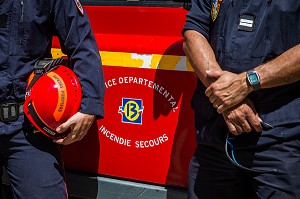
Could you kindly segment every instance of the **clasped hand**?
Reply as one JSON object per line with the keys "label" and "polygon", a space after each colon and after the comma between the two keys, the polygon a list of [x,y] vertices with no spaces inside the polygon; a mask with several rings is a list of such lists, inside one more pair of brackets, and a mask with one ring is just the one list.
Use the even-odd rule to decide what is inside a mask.
{"label": "clasped hand", "polygon": [[247,98],[246,98],[250,91],[244,78],[245,74],[236,74],[226,71],[211,71],[209,70],[205,72],[209,78],[215,79],[215,81],[206,89],[205,93],[209,100],[213,105],[217,109],[218,113],[222,114],[225,121],[230,132],[235,135],[239,135],[244,132],[250,132],[253,130],[260,132],[262,129],[261,125],[261,121],[252,102]]}
{"label": "clasped hand", "polygon": [[209,99],[209,100],[217,110],[219,112],[217,113],[222,113],[229,108],[234,106],[241,102],[249,93],[248,89],[247,88],[247,84],[245,80],[246,79],[241,76],[244,74],[236,74],[226,71],[213,71],[210,70],[206,71],[207,76],[211,78],[216,79],[216,81],[214,82],[206,89],[205,94]]}

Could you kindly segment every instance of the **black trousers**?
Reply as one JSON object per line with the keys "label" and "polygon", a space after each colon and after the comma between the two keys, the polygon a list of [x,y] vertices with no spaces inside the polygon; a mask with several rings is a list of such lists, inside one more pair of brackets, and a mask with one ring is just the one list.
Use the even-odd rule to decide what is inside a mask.
{"label": "black trousers", "polygon": [[276,169],[278,172],[267,172],[263,173],[249,172],[242,169],[238,168],[228,160],[223,146],[202,145],[198,145],[194,155],[190,163],[189,178],[189,184],[188,191],[189,199],[295,199],[300,198],[300,141],[298,137],[297,139],[286,140],[283,142],[278,142],[271,145],[260,147],[253,149],[234,150],[235,156],[238,163],[249,168],[270,171]]}
{"label": "black trousers", "polygon": [[[61,156],[61,147],[40,133],[34,133],[30,131],[19,130],[9,135],[0,135],[0,170],[4,166],[7,172],[12,190],[13,198],[24,199],[47,199],[51,198],[60,199],[67,199],[67,188],[65,182],[65,178]],[[0,173],[2,173],[2,169]]]}

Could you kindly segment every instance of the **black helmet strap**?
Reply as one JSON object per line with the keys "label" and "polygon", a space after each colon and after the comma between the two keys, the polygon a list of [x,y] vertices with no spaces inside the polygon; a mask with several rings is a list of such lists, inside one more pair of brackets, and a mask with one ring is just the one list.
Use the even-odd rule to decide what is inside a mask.
{"label": "black helmet strap", "polygon": [[38,60],[35,65],[34,68],[34,76],[32,80],[29,85],[28,84],[27,90],[29,90],[39,78],[40,77],[44,74],[49,72],[55,68],[61,65],[67,66],[67,60],[62,58],[57,58],[59,59],[46,59]]}

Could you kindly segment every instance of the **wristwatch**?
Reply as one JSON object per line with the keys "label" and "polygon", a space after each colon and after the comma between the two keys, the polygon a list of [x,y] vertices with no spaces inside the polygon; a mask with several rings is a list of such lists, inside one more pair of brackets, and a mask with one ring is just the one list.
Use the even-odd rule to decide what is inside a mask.
{"label": "wristwatch", "polygon": [[260,82],[259,73],[258,75],[257,71],[253,70],[251,70],[246,73],[247,81],[253,88],[255,92],[257,90],[260,88]]}

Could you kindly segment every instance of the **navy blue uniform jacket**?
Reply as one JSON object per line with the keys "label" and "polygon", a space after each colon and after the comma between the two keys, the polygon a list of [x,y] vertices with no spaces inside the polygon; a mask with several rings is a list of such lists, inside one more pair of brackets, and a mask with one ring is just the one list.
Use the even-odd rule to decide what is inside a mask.
{"label": "navy blue uniform jacket", "polygon": [[[33,71],[33,67],[36,61],[42,58],[51,57],[51,52],[52,36],[58,36],[63,53],[68,55],[70,64],[79,78],[82,88],[83,94],[80,112],[84,113],[97,115],[99,117],[103,117],[103,107],[104,83],[100,57],[98,48],[93,35],[86,12],[82,17],[73,0],[10,0],[8,1],[0,1],[0,102],[11,100],[24,100],[28,75]],[[8,126],[0,121],[0,134],[8,134],[13,131],[14,126],[19,126],[19,120]]]}
{"label": "navy blue uniform jacket", "polygon": [[[236,73],[247,71],[278,56],[287,50],[300,43],[300,0],[294,0],[285,1],[279,0],[223,0],[217,18],[213,21],[210,13],[212,6],[212,0],[192,0],[192,7],[187,17],[183,32],[187,30],[196,30],[206,37],[215,53],[218,62],[222,69]],[[300,135],[300,81],[285,86],[269,89],[262,89],[256,92],[250,94],[249,98],[252,99],[259,114],[262,120],[272,125],[278,130],[282,132],[281,134],[269,128],[264,129],[257,144],[265,144],[280,139],[292,138]],[[222,116],[217,113],[204,93],[205,89],[204,85],[199,81],[193,98],[192,105],[196,112],[196,117],[197,139],[198,143],[211,143],[224,142],[224,137],[228,130]],[[248,16],[253,22],[252,30],[248,31],[243,30],[239,30],[240,19],[244,16]]]}

